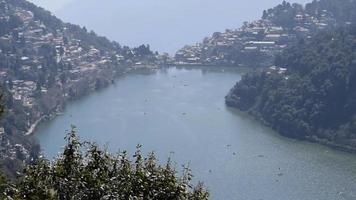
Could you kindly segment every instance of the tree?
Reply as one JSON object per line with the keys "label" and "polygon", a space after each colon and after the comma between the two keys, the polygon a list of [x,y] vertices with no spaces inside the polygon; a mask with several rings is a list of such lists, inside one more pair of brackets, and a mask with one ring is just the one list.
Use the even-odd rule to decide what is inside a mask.
{"label": "tree", "polygon": [[265,9],[263,12],[262,19],[267,19],[268,15],[268,13]]}
{"label": "tree", "polygon": [[290,46],[275,59],[275,65],[288,70],[284,71],[278,68],[255,72],[246,75],[235,86],[226,98],[226,103],[254,115],[284,135],[295,138],[311,139],[337,145],[349,151],[356,151],[356,140],[353,123],[356,115],[356,56],[355,51],[356,27],[341,27],[335,30],[327,30],[318,34],[309,40],[302,40]]}
{"label": "tree", "polygon": [[[209,195],[201,183],[195,186],[191,185],[192,176],[189,168],[184,168],[182,177],[178,177],[175,169],[172,165],[169,158],[165,166],[158,165],[154,152],[145,157],[141,154],[141,147],[139,144],[133,157],[133,161],[129,160],[127,152],[123,151],[115,155],[110,153],[105,149],[100,148],[97,144],[88,142],[82,142],[78,139],[74,126],[66,137],[67,143],[63,151],[52,164],[44,159],[39,159],[35,164],[27,166],[24,174],[14,186],[5,189],[10,197],[16,199],[28,199],[32,200],[51,199],[69,200],[74,199],[88,200],[97,199],[116,199],[120,200],[135,199],[145,199],[200,200],[208,199]],[[2,189],[0,178],[0,190]]]}

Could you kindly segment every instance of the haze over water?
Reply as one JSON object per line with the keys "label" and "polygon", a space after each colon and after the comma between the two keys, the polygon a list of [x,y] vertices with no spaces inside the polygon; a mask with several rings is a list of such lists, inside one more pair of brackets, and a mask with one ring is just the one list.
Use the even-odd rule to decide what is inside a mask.
{"label": "haze over water", "polygon": [[290,139],[280,136],[247,116],[225,106],[224,97],[232,86],[247,71],[228,68],[181,69],[170,68],[151,73],[144,73],[132,74],[117,80],[115,84],[108,88],[72,103],[66,108],[63,114],[52,121],[41,125],[35,135],[39,140],[45,154],[50,158],[55,156],[63,144],[64,131],[74,124],[78,127],[78,131],[81,138],[109,145],[109,149],[114,152],[125,149],[132,153],[138,143],[143,144],[143,152],[155,151],[162,162],[166,160],[168,156],[172,156],[178,167],[189,162],[196,180],[200,180],[205,182],[212,194],[212,199],[275,200],[356,200],[356,156],[337,151],[315,144]]}

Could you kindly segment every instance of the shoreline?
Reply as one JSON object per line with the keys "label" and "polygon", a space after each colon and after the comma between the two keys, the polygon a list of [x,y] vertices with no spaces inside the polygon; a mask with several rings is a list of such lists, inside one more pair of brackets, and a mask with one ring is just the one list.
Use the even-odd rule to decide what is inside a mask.
{"label": "shoreline", "polygon": [[[270,128],[278,134],[284,137],[289,138],[296,139],[302,141],[304,141],[325,146],[331,149],[348,153],[356,155],[356,148],[348,145],[344,145],[333,141],[330,141],[326,139],[320,138],[315,135],[304,137],[306,138],[301,138],[291,137],[283,134],[274,128],[273,128],[272,124],[269,123],[265,120],[252,112],[240,110],[236,105],[236,104],[233,100],[229,99],[225,101],[226,106],[235,109],[252,117],[252,118],[265,126]],[[225,98],[229,98],[229,93]]]}
{"label": "shoreline", "polygon": [[[278,134],[284,137],[288,138],[297,139],[303,141],[307,141],[307,142],[319,144],[330,148],[334,150],[341,151],[353,154],[356,154],[356,148],[350,146],[337,143],[315,136],[311,136],[303,138],[296,138],[287,136],[281,133],[272,127],[272,125],[268,123],[263,119],[256,115],[250,112],[243,111],[237,108],[234,103],[229,101],[225,103],[227,106],[247,114],[264,125],[268,127],[273,129]],[[48,115],[44,115],[31,124],[30,128],[23,134],[26,136],[33,136],[35,133],[37,128],[42,122],[46,121],[51,120],[57,116],[60,115],[60,111],[56,110],[55,112]],[[115,79],[118,79],[126,75],[131,73],[135,73],[135,71],[144,70],[155,70],[163,68],[163,66],[155,66],[151,66],[140,67],[138,68],[133,67],[123,73],[119,74]],[[165,67],[183,67],[184,65],[176,66],[178,65],[169,65]],[[71,99],[64,102],[67,103],[77,100],[77,99]],[[61,107],[61,112],[65,107],[65,105],[56,105]],[[82,98],[90,94],[96,90],[80,97],[78,98]],[[112,83],[103,88],[104,89],[114,83]],[[188,67],[193,67],[195,66],[185,66]],[[214,67],[213,65],[208,67]],[[195,67],[198,67],[196,64]]]}
{"label": "shoreline", "polygon": [[47,116],[45,115],[43,116],[37,120],[32,124],[31,125],[30,127],[24,135],[27,136],[29,136],[33,135],[38,126]]}

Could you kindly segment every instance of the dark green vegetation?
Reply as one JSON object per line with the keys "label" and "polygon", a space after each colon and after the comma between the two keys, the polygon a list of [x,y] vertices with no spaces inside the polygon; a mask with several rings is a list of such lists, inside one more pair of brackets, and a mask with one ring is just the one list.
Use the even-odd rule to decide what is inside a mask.
{"label": "dark green vegetation", "polygon": [[[324,28],[320,29],[311,28],[312,35],[299,34],[297,42],[293,43],[281,53],[277,55],[274,62],[275,66],[261,72],[256,72],[248,74],[234,87],[226,98],[227,104],[248,112],[280,132],[281,134],[291,137],[311,140],[350,151],[356,151],[355,116],[355,72],[356,68],[355,41],[355,28],[356,16],[355,12],[356,2],[351,0],[320,0],[307,4],[304,9],[301,5],[285,3],[263,12],[263,19],[272,21],[277,25],[291,29],[297,25],[298,21],[306,19],[300,13],[306,16],[313,16],[314,20],[323,19],[320,23]],[[300,17],[297,21],[296,15]]]}
{"label": "dark green vegetation", "polygon": [[296,44],[291,46],[275,59],[276,67],[272,67],[268,70],[247,74],[231,91],[226,100],[227,104],[248,112],[265,122],[284,135],[292,137],[312,140],[351,151],[356,151],[356,31],[356,27],[351,28],[339,28],[334,31],[326,31],[317,35],[310,40],[301,40]]}
{"label": "dark green vegetation", "polygon": [[315,14],[319,17],[322,15],[322,11],[325,10],[331,11],[330,12],[338,23],[350,22],[354,23],[356,20],[356,11],[355,13],[356,5],[356,1],[352,0],[313,0],[313,2],[306,5],[305,9],[308,14]]}
{"label": "dark green vegetation", "polygon": [[192,176],[191,172],[188,168],[184,168],[182,175],[178,177],[175,169],[170,160],[164,165],[157,164],[157,160],[154,153],[149,154],[148,157],[144,157],[141,153],[139,145],[134,155],[134,161],[130,160],[128,155],[125,151],[114,155],[99,147],[95,144],[87,142],[81,142],[76,135],[73,129],[66,137],[67,143],[62,154],[59,155],[55,161],[51,163],[47,160],[41,159],[32,164],[27,166],[23,174],[16,180],[8,183],[2,175],[0,181],[0,199],[7,199],[45,200],[56,199],[64,200],[77,199],[85,200],[102,199],[113,199],[117,200],[140,199],[203,200],[208,199],[209,194],[200,182],[196,187],[191,184]]}
{"label": "dark green vegetation", "polygon": [[[356,15],[355,11],[356,7],[356,2],[352,0],[313,0],[313,2],[306,4],[304,8],[302,5],[296,4],[291,4],[285,1],[281,4],[273,8],[264,11],[262,18],[271,21],[275,24],[292,30],[294,28],[299,25],[299,21],[304,21],[306,15],[313,16],[313,18],[319,20],[323,18],[325,19],[320,23],[324,23],[329,25],[336,24],[342,25],[342,24],[354,22],[356,21]],[[299,16],[296,18],[297,15],[305,15],[303,16]]]}
{"label": "dark green vegetation", "polygon": [[[135,155],[137,160],[131,163],[123,153],[116,157],[105,152],[93,144],[80,143],[73,133],[68,138],[68,144],[63,154],[53,163],[39,159],[39,146],[24,134],[31,133],[35,124],[45,118],[50,118],[62,110],[66,102],[108,85],[115,77],[133,69],[160,63],[160,56],[150,50],[149,45],[142,45],[136,48],[130,48],[108,40],[83,27],[64,23],[46,11],[24,0],[0,0],[0,81],[3,86],[6,115],[0,123],[0,164],[7,175],[22,171],[21,166],[28,166],[24,175],[13,184],[0,186],[10,197],[30,199],[67,199],[74,197],[80,199],[130,199],[130,195],[139,195],[141,199],[151,198],[166,199],[181,199],[208,198],[201,187],[190,192],[188,184],[191,177],[186,171],[181,181],[175,178],[175,173],[170,164],[165,167],[158,166],[153,155],[143,160],[139,150]],[[186,49],[177,56],[182,62],[238,65],[254,62],[255,66],[267,64],[288,45],[300,38],[299,43],[290,47],[275,60],[277,67],[264,72],[247,75],[231,92],[227,99],[227,103],[253,114],[285,135],[298,138],[306,138],[353,151],[356,145],[355,91],[355,54],[355,30],[342,28],[336,31],[323,33],[311,40],[306,39],[317,32],[334,26],[338,22],[343,25],[352,24],[355,18],[355,1],[345,0],[336,3],[326,0],[312,2],[305,7],[284,2],[279,6],[265,12],[261,20],[244,25],[242,29],[214,34],[212,38],[204,40],[203,44]],[[88,152],[80,152],[81,148],[89,148]]]}
{"label": "dark green vegetation", "polygon": [[28,163],[37,157],[40,148],[30,137],[24,136],[32,133],[36,124],[42,120],[53,118],[57,113],[61,111],[69,100],[76,99],[108,85],[117,77],[132,70],[136,67],[154,66],[159,64],[159,55],[151,51],[149,45],[142,45],[136,48],[132,48],[110,41],[83,27],[63,22],[47,11],[25,0],[0,0],[0,82],[4,96],[3,100],[6,107],[6,114],[0,122],[0,165],[4,167],[6,172],[14,174],[22,162]]}
{"label": "dark green vegetation", "polygon": [[296,3],[292,4],[285,1],[273,8],[264,11],[261,19],[250,22],[245,22],[241,28],[237,29],[228,29],[224,32],[216,32],[210,37],[205,38],[202,42],[191,46],[186,46],[177,52],[175,56],[176,64],[182,64],[228,66],[234,66],[265,67],[272,64],[276,55],[282,52],[287,46],[301,38],[308,38],[321,31],[331,27],[336,27],[342,25],[350,25],[355,21],[356,17],[355,11],[356,7],[356,2],[352,0],[322,0],[309,3],[304,6]]}

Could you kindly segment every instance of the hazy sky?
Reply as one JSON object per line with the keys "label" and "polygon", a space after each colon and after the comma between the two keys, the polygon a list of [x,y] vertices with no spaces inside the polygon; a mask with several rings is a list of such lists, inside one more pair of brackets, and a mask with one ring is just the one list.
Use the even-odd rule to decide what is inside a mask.
{"label": "hazy sky", "polygon": [[[283,0],[31,0],[40,5],[54,12],[57,16],[65,21],[86,26],[88,30],[93,30],[99,34],[105,36],[122,44],[132,46],[136,46],[140,44],[150,44],[153,49],[162,52],[174,53],[178,49],[187,44],[193,44],[201,41],[204,37],[209,36],[214,32],[219,31],[223,31],[227,28],[237,28],[241,26],[242,22],[261,18],[262,10],[275,6]],[[312,0],[294,0],[303,4]]]}
{"label": "hazy sky", "polygon": [[54,12],[62,8],[69,3],[73,1],[74,0],[28,0],[30,1],[53,12]]}

